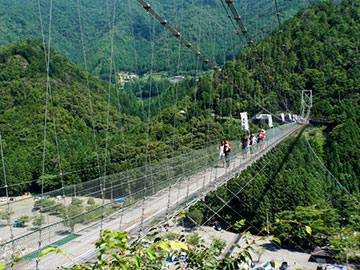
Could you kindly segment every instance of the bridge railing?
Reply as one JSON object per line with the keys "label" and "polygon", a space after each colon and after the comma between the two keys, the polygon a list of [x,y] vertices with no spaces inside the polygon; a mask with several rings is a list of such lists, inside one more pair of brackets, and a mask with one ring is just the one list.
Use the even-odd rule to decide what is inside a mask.
{"label": "bridge railing", "polygon": [[[100,221],[105,222],[118,217],[120,212],[132,207],[139,208],[144,199],[153,197],[166,189],[178,189],[188,184],[190,177],[194,178],[202,176],[206,170],[210,170],[217,164],[219,151],[214,144],[204,149],[197,150],[168,159],[141,167],[92,180],[87,182],[70,186],[44,194],[44,198],[48,198],[53,204],[38,210],[32,208],[36,198],[32,197],[19,201],[12,202],[9,210],[13,213],[12,220],[18,219],[22,216],[27,216],[32,220],[39,219],[41,210],[45,223],[40,230],[39,226],[13,227],[13,233],[11,237],[9,228],[12,224],[3,225],[2,241],[0,245],[0,253],[4,258],[17,253],[21,255],[28,254],[37,249],[41,230],[42,247],[49,245],[74,233],[79,233],[92,226],[96,226]],[[296,124],[287,124],[268,130],[265,145],[255,145],[253,149],[259,156],[275,146],[282,136],[286,136],[292,129],[296,128]],[[82,201],[83,212],[79,211],[66,211],[62,205],[69,206],[75,197]],[[197,198],[194,194],[194,190],[188,190],[189,196],[178,201],[175,206],[185,206],[192,202],[188,197]],[[226,176],[218,176],[218,184],[227,179],[229,175],[234,176],[237,168],[229,167]],[[238,141],[231,141],[233,158],[239,157]],[[88,198],[95,198],[96,205],[87,204]],[[204,194],[212,187],[201,187]],[[0,210],[7,211],[6,205],[0,205]],[[157,220],[163,220],[162,216],[166,213],[162,213]],[[172,212],[178,210],[171,206]]]}
{"label": "bridge railing", "polygon": [[[232,179],[243,170],[254,163],[283,140],[290,134],[300,128],[300,126],[294,123],[280,126],[267,131],[266,139],[261,143],[253,145],[252,150],[248,150],[247,154],[243,154],[238,147],[238,141],[234,141],[232,142],[233,155],[230,167],[224,171],[224,169],[219,172],[216,168],[220,166],[207,167],[209,179],[204,186],[199,187],[193,186],[189,191],[189,195],[185,196],[177,200],[176,204],[171,205],[169,211],[160,213],[149,222],[142,230],[143,230],[142,234],[145,235],[151,228],[159,226],[161,223],[165,222],[170,218],[175,216],[181,211],[186,209],[205,197],[208,193],[215,190],[220,186],[227,182],[230,179]],[[185,185],[187,180],[185,177],[183,181]],[[178,187],[183,186],[179,183]],[[212,158],[217,157],[218,156],[212,156]],[[217,162],[215,161],[213,165]]]}

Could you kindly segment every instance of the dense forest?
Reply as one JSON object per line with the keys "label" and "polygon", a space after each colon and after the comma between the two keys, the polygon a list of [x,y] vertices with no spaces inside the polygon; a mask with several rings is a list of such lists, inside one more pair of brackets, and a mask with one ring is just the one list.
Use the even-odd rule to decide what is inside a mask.
{"label": "dense forest", "polygon": [[[173,73],[196,70],[196,65],[188,65],[195,57],[185,48],[178,48],[178,42],[172,38],[170,34],[163,30],[161,25],[155,25],[137,1],[104,1],[92,1],[88,0],[74,1],[65,0],[60,2],[54,2],[52,6],[52,38],[53,48],[67,58],[83,67],[84,63],[81,36],[82,32],[89,71],[105,79],[109,76],[110,56],[111,47],[110,36],[111,28],[114,33],[114,53],[115,65],[118,70],[130,71],[142,74],[149,72],[150,68],[151,50],[150,42],[154,39],[156,50],[156,62],[153,68],[158,71],[167,71]],[[238,50],[242,47],[219,1],[212,0],[202,1],[185,0],[176,2],[168,1],[149,1],[149,3],[191,42],[200,48],[209,58],[213,58],[217,63],[222,64],[225,58],[232,59]],[[42,27],[46,38],[49,30],[49,1],[40,1],[40,14],[36,1],[25,2],[18,0],[12,1],[0,0],[0,45],[6,45],[17,40],[31,37],[38,40],[42,40]],[[246,0],[242,0],[237,3],[241,9],[241,15],[256,38],[261,39],[277,26],[275,6],[273,0],[264,0],[253,2]],[[278,1],[280,16],[284,20],[294,15],[298,10],[318,1],[312,0],[300,1]],[[181,50],[182,60],[178,71],[178,58],[179,50]],[[204,64],[200,67],[206,68]]]}
{"label": "dense forest", "polygon": [[[0,48],[0,127],[10,194],[17,195],[27,191],[39,192],[42,169],[44,118],[45,104],[48,99],[48,113],[45,169],[46,173],[45,190],[60,188],[59,169],[69,173],[65,178],[66,184],[97,178],[97,165],[107,163],[107,174],[114,173],[217,143],[223,137],[234,139],[240,137],[239,113],[245,111],[252,115],[263,112],[248,96],[276,114],[283,111],[284,103],[295,112],[300,109],[300,94],[303,89],[313,89],[312,127],[305,129],[260,160],[258,164],[206,197],[204,201],[192,207],[188,213],[201,223],[213,215],[204,203],[217,211],[222,203],[218,198],[226,201],[232,198],[231,193],[252,178],[252,184],[222,210],[221,214],[231,225],[239,220],[239,213],[256,228],[264,227],[266,212],[271,220],[288,219],[311,226],[313,231],[311,244],[291,226],[279,224],[271,229],[282,240],[283,246],[306,249],[315,244],[334,244],[337,248],[344,244],[333,234],[340,230],[358,231],[359,217],[353,202],[321,167],[319,161],[309,149],[307,140],[328,169],[352,195],[359,199],[360,180],[360,140],[357,135],[360,130],[360,34],[360,5],[352,1],[343,1],[339,3],[320,3],[302,10],[256,45],[270,77],[262,71],[250,49],[240,51],[237,58],[226,62],[221,71],[242,90],[239,91],[216,74],[202,77],[190,76],[180,83],[174,84],[152,81],[151,75],[147,81],[139,81],[120,89],[114,82],[108,83],[87,73],[60,55],[61,48],[72,47],[70,38],[62,46],[54,44],[59,51],[51,50],[48,88],[44,48],[41,42],[29,38]],[[138,55],[138,67],[127,65],[130,71],[149,72],[150,37],[144,38],[140,32],[138,42],[143,42],[146,59]],[[89,52],[89,70],[99,75],[110,65],[93,63]],[[98,41],[90,51],[101,58],[107,49]],[[154,70],[175,70],[177,65],[158,66]],[[249,127],[256,133],[260,127],[267,128],[266,124],[255,125],[252,121]],[[69,58],[81,65],[81,61],[66,49]],[[272,165],[258,173],[258,166],[264,165],[270,160]],[[165,54],[166,58],[177,64],[176,55]],[[143,14],[138,21],[151,23],[150,19]],[[100,15],[105,30],[108,23],[104,14]],[[109,34],[105,31],[98,40],[105,41]],[[152,86],[158,98],[148,99],[152,94]],[[162,12],[166,15],[170,6],[164,5]],[[269,77],[277,84],[276,90],[269,81]],[[130,45],[124,49],[128,52],[135,50]],[[116,63],[116,69],[122,69],[121,63]],[[165,59],[156,55],[159,62]],[[192,58],[186,62],[197,63]],[[195,2],[184,1],[190,6]],[[97,11],[95,2],[91,6]],[[126,27],[118,23],[115,27]],[[101,54],[96,48],[104,49]],[[212,7],[212,0],[206,3]],[[17,39],[20,35],[6,40]],[[157,88],[168,89],[160,92]],[[130,54],[121,54],[126,58]]]}
{"label": "dense forest", "polygon": [[[59,179],[60,171],[66,172],[65,183],[69,184],[97,178],[97,166],[105,163],[105,150],[109,149],[109,157],[107,161],[108,174],[143,165],[150,161],[154,162],[180,153],[189,152],[192,148],[199,149],[220,137],[222,130],[219,123],[210,117],[208,110],[197,110],[197,115],[193,113],[181,114],[179,110],[186,109],[187,98],[178,102],[176,114],[174,116],[174,105],[170,106],[173,96],[169,94],[168,106],[163,108],[160,115],[149,114],[150,124],[147,124],[149,106],[122,90],[83,71],[54,51],[51,51],[49,91],[46,96],[46,83],[47,79],[43,48],[40,42],[29,39],[0,48],[0,85],[1,93],[0,120],[7,175],[11,195],[18,195],[26,191],[39,192],[40,178],[42,171],[42,162],[45,102],[47,96],[48,102],[47,131],[45,168],[47,180],[45,190],[50,190],[61,186]],[[175,87],[178,92],[187,92],[186,88],[195,84],[194,80],[187,81]],[[234,121],[224,118],[224,126],[231,126],[233,136],[239,128]],[[158,109],[162,107],[158,104],[153,104]],[[5,194],[4,187],[0,193]],[[149,139],[146,135],[149,128]],[[178,124],[174,126],[174,118]],[[110,99],[109,110],[107,103]],[[109,116],[109,125],[106,124]],[[105,139],[108,131],[108,140]]]}
{"label": "dense forest", "polygon": [[[359,200],[360,176],[360,144],[356,135],[360,130],[360,82],[358,74],[360,74],[360,36],[356,34],[360,31],[359,6],[348,0],[339,4],[321,3],[300,12],[293,19],[286,21],[282,27],[257,45],[259,51],[264,51],[264,60],[270,71],[289,103],[294,105],[295,93],[302,89],[313,89],[312,126],[290,140],[240,176],[207,197],[205,201],[194,206],[190,212],[190,216],[195,217],[199,223],[204,222],[213,215],[212,209],[216,211],[251,179],[252,183],[227,205],[219,214],[231,224],[243,217],[254,232],[266,225],[266,212],[271,220],[293,220],[313,227],[313,233],[310,240],[295,226],[284,224],[275,226],[272,230],[282,241],[283,246],[299,249],[308,249],[318,245],[330,244],[337,252],[339,259],[345,259],[344,239],[334,235],[338,232],[351,238],[351,246],[359,246],[358,238],[352,233],[359,229],[359,204],[341,188],[340,184]],[[268,84],[266,77],[256,72],[247,72],[247,59],[252,56],[250,51],[240,54],[238,62],[227,62],[225,73],[230,74],[248,92],[254,91],[256,84]],[[307,139],[323,163],[340,182],[336,183],[324,169],[308,148]],[[270,92],[261,99],[270,109],[277,97]],[[271,167],[258,171],[268,160],[272,160]],[[260,92],[252,94],[261,96]],[[218,104],[214,100],[213,107]],[[246,76],[240,76],[246,72]],[[226,226],[226,222],[220,221]]]}

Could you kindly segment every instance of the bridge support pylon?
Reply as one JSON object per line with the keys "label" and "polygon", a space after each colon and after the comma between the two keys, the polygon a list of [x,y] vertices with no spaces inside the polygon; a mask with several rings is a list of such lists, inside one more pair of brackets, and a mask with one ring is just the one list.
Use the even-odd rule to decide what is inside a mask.
{"label": "bridge support pylon", "polygon": [[301,121],[304,122],[308,121],[309,119],[311,109],[312,105],[312,90],[302,90],[301,109]]}

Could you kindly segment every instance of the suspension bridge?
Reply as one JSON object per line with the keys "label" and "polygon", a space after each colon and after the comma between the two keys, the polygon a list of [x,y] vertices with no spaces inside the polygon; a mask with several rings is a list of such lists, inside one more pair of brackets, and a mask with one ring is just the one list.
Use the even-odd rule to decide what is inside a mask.
{"label": "suspension bridge", "polygon": [[[289,123],[267,131],[266,140],[254,146],[246,155],[238,149],[239,141],[231,141],[233,152],[229,167],[221,167],[218,160],[218,151],[215,145],[205,149],[195,151],[156,163],[149,164],[143,167],[117,174],[97,179],[62,190],[56,190],[43,195],[47,198],[54,198],[65,195],[64,200],[70,200],[74,197],[81,198],[100,197],[99,183],[104,185],[103,191],[108,199],[106,203],[85,213],[47,225],[36,231],[19,237],[15,237],[0,247],[3,253],[11,254],[14,249],[26,249],[30,250],[37,245],[41,234],[43,247],[51,245],[55,246],[63,239],[76,234],[76,238],[61,246],[61,248],[70,254],[80,263],[96,256],[97,252],[93,244],[99,236],[99,231],[109,228],[114,229],[126,230],[135,238],[145,236],[150,228],[160,225],[205,197],[207,193],[215,190],[254,163],[289,136],[304,126],[296,123]],[[73,220],[78,219],[103,208],[109,215],[101,217],[101,210],[95,215],[95,219],[102,219],[91,223],[87,226],[75,227],[71,233],[66,225]],[[67,265],[68,260],[53,253],[40,260],[39,269],[55,269],[54,260],[57,265]],[[24,259],[25,267],[21,261],[18,265],[19,269],[34,269],[37,261],[30,255]],[[17,204],[33,205],[35,198],[28,198],[21,201],[14,202],[10,206],[20,217],[23,213],[17,209]]]}
{"label": "suspension bridge", "polygon": [[[94,243],[99,236],[99,232],[109,228],[128,231],[133,239],[142,239],[151,228],[162,225],[175,216],[182,210],[187,209],[216,189],[235,177],[275,148],[284,140],[307,125],[312,104],[312,91],[303,91],[299,121],[284,124],[268,130],[266,138],[263,142],[253,145],[250,151],[243,153],[238,147],[239,141],[231,141],[232,153],[229,167],[221,167],[218,161],[218,152],[216,144],[155,163],[148,162],[145,166],[110,175],[106,174],[107,151],[105,155],[104,175],[98,178],[47,192],[42,192],[39,198],[29,196],[15,201],[10,201],[8,193],[6,203],[0,205],[2,212],[9,214],[7,225],[2,227],[0,250],[4,260],[19,252],[26,255],[15,267],[15,269],[54,269],[58,266],[71,266],[66,258],[55,254],[50,254],[40,259],[39,251],[48,246],[58,246],[72,256],[76,262],[85,262],[97,255]],[[272,112],[231,80],[215,65],[163,18],[145,1],[137,0],[137,2],[187,48],[206,64],[222,79],[230,84],[234,89],[243,93],[247,99],[263,111],[279,119],[278,114]],[[271,77],[245,26],[231,0],[225,0],[225,4],[221,1],[238,36],[242,33],[245,39],[244,46],[248,46],[252,51],[255,59],[282,103],[284,111],[291,113],[276,84]],[[90,207],[84,212],[70,216],[65,209],[76,198],[83,202],[96,197],[101,204]],[[13,222],[26,214],[32,220],[40,215],[39,226],[29,231],[23,228],[13,228]],[[44,48],[49,48],[44,53],[47,70],[46,94],[49,94],[50,77],[49,72],[51,31],[49,30],[48,45],[45,44],[44,33],[42,33]],[[53,214],[58,210],[54,204],[44,206],[45,199],[62,202],[64,207],[64,213],[61,217]],[[113,31],[111,37],[111,55],[110,74],[114,68],[113,61]],[[40,208],[36,209],[32,207],[37,199],[41,199]],[[278,22],[280,23],[277,1],[275,1]],[[46,115],[44,133],[46,138]],[[148,122],[147,139],[148,145],[149,127]],[[46,220],[46,225],[42,224],[42,219]],[[109,22],[112,32],[114,26]],[[51,4],[49,17],[51,22]],[[233,20],[229,17],[231,12]],[[84,42],[81,32],[82,44]]]}

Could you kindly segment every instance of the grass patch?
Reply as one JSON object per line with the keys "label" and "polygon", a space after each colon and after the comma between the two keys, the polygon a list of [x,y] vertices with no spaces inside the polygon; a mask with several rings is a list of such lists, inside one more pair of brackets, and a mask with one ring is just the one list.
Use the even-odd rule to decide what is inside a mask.
{"label": "grass patch", "polygon": [[23,257],[22,256],[22,260],[32,260],[38,257],[39,253],[40,252],[45,249],[51,246],[57,247],[67,243],[80,236],[81,235],[75,234],[70,234],[70,235],[53,243],[44,247],[39,251],[35,251]]}

